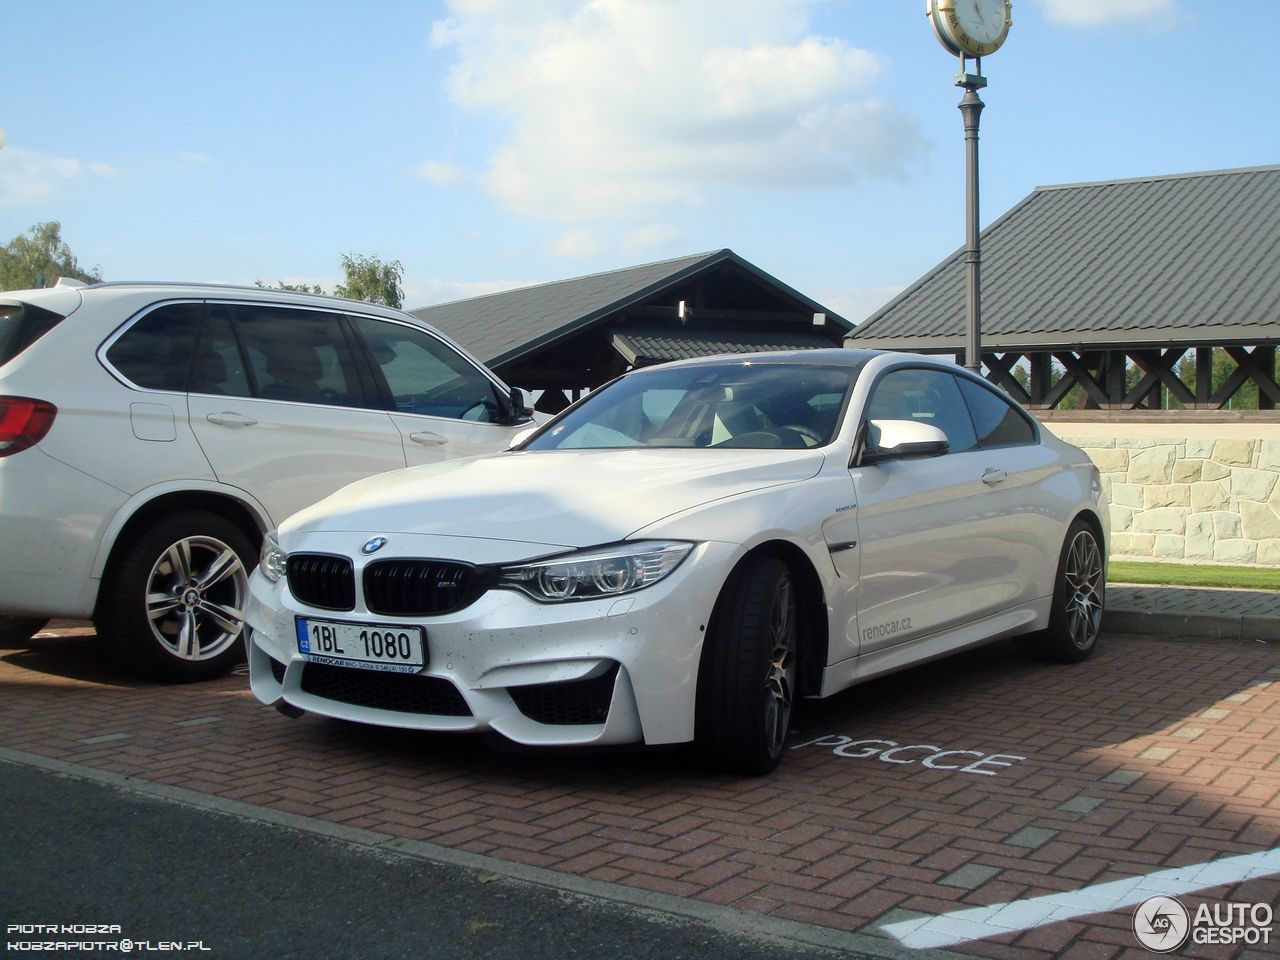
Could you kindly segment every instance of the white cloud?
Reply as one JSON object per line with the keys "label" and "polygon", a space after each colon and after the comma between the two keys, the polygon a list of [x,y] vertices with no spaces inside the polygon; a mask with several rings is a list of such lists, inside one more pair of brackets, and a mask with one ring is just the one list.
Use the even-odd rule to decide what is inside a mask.
{"label": "white cloud", "polygon": [[551,248],[553,254],[562,257],[586,257],[598,252],[600,248],[600,242],[595,231],[581,227],[567,230],[561,233],[556,239]]}
{"label": "white cloud", "polygon": [[462,300],[529,286],[538,281],[522,281],[500,280],[475,282],[429,279],[422,281],[405,280],[404,286],[404,302],[407,309],[416,309],[423,306]]}
{"label": "white cloud", "polygon": [[469,179],[471,175],[464,167],[439,161],[426,161],[411,168],[411,173],[439,187],[450,187],[455,186]]}
{"label": "white cloud", "polygon": [[88,162],[41,153],[10,145],[0,151],[0,208],[31,204],[43,201],[56,194],[61,185],[91,176],[106,177],[113,176],[116,171],[110,165],[95,161]]}
{"label": "white cloud", "polygon": [[868,95],[882,64],[874,54],[838,39],[809,34],[806,15],[817,0],[571,0],[449,0],[450,19],[434,24],[433,46],[454,52],[449,91],[459,106],[499,113],[511,119],[511,133],[492,155],[480,181],[510,209],[530,217],[573,224],[599,221],[648,222],[675,209],[701,207],[718,186],[761,188],[848,184],[864,176],[902,177],[926,146],[914,119],[891,102]]}
{"label": "white cloud", "polygon": [[1037,0],[1050,21],[1074,27],[1096,27],[1122,22],[1142,22],[1157,23],[1178,12],[1178,0]]}
{"label": "white cloud", "polygon": [[621,237],[620,245],[625,252],[632,254],[639,254],[650,250],[674,247],[685,236],[680,229],[665,223],[656,223],[638,227],[628,231]]}

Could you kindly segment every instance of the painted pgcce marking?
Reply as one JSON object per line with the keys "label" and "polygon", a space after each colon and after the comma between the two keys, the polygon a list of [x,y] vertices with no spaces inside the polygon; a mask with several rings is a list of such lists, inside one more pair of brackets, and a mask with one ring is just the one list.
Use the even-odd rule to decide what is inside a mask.
{"label": "painted pgcce marking", "polygon": [[928,769],[996,777],[1002,770],[1028,759],[1024,756],[967,749],[948,749],[929,744],[913,744],[901,745],[892,740],[875,738],[854,740],[851,736],[831,734],[794,745],[790,748],[821,747],[831,748],[833,754],[849,759],[877,759],[881,762],[906,766],[917,764]]}

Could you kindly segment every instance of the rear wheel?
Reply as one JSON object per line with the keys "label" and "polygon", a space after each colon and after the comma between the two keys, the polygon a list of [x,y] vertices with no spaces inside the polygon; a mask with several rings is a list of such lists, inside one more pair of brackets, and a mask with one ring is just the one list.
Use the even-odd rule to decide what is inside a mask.
{"label": "rear wheel", "polygon": [[703,652],[698,684],[696,748],[704,763],[713,768],[746,775],[760,775],[775,769],[784,748],[790,722],[797,675],[798,633],[796,590],[787,564],[773,557],[758,557],[738,569],[726,585],[713,614]]}
{"label": "rear wheel", "polygon": [[95,621],[99,634],[112,644],[125,665],[147,676],[168,682],[189,682],[213,678],[227,672],[241,656],[240,636],[248,594],[248,573],[253,564],[254,551],[243,531],[222,516],[203,511],[193,511],[162,518],[127,546],[104,583],[104,596]]}
{"label": "rear wheel", "polygon": [[29,640],[47,624],[48,620],[43,618],[7,617],[0,617],[0,644],[22,644]]}
{"label": "rear wheel", "polygon": [[1100,541],[1093,527],[1084,520],[1076,520],[1071,527],[1061,550],[1049,627],[1041,633],[1019,638],[1018,645],[1023,652],[1039,658],[1069,663],[1082,661],[1093,653],[1100,632],[1105,601],[1105,575]]}

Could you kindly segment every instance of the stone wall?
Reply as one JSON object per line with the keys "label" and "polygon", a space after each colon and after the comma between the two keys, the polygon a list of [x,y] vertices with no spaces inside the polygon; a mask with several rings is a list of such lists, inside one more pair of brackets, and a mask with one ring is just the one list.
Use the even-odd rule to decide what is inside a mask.
{"label": "stone wall", "polygon": [[[1262,427],[1252,436],[1188,436],[1205,430],[1181,430],[1171,423],[1149,424],[1142,429],[1081,430],[1081,423],[1045,423],[1050,430],[1085,450],[1099,467],[1111,504],[1111,556],[1161,560],[1280,565],[1280,440],[1255,435],[1276,432]],[[1241,425],[1231,431],[1215,432],[1239,434]]]}

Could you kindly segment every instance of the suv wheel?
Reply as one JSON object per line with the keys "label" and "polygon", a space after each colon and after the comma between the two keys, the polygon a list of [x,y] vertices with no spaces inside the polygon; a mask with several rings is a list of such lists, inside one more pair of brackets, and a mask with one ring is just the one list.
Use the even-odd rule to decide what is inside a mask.
{"label": "suv wheel", "polygon": [[209,679],[227,672],[243,654],[239,641],[248,594],[248,575],[256,553],[242,530],[222,516],[204,511],[194,511],[161,518],[131,542],[121,545],[121,553],[103,586],[103,598],[95,621],[99,634],[109,642],[128,667],[152,678],[169,682],[187,682]]}

